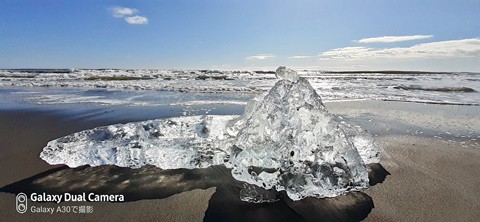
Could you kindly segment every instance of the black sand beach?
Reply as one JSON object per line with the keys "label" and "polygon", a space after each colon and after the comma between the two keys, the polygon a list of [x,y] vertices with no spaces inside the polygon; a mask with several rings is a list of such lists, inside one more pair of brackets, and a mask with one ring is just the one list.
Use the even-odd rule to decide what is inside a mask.
{"label": "black sand beach", "polygon": [[[480,166],[480,152],[478,144],[479,126],[479,107],[451,106],[411,103],[369,101],[326,103],[328,110],[349,119],[376,134],[376,141],[385,148],[386,153],[381,163],[390,174],[385,180],[365,191],[326,200],[308,198],[300,202],[293,202],[286,199],[272,204],[254,205],[241,202],[235,194],[238,187],[224,168],[216,167],[191,171],[177,170],[163,171],[149,166],[136,170],[109,166],[97,167],[83,167],[72,169],[60,166],[50,166],[37,156],[48,141],[78,131],[104,125],[165,117],[168,111],[146,112],[140,108],[117,109],[103,107],[78,111],[23,108],[0,110],[1,172],[0,214],[8,221],[19,220],[78,220],[82,219],[115,221],[122,220],[206,221],[261,219],[265,221],[288,219],[293,220],[350,221],[361,220],[366,217],[365,221],[475,221],[480,215],[480,175],[477,170]],[[11,193],[30,190],[60,192],[85,189],[98,191],[125,192],[127,199],[125,203],[87,203],[95,208],[93,214],[18,214],[15,209],[15,196]],[[120,181],[126,180],[134,185],[122,187]],[[43,206],[58,206],[46,202]],[[230,113],[243,112],[239,109]],[[72,203],[61,203],[66,206]]]}

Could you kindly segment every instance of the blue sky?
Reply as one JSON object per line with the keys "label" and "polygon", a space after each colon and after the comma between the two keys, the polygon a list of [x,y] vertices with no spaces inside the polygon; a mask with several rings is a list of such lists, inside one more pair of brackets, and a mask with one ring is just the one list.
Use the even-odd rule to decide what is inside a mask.
{"label": "blue sky", "polygon": [[172,68],[273,69],[281,64],[298,68],[337,70],[386,70],[480,71],[480,0],[439,1],[339,1],[299,0],[295,1],[277,0],[239,0],[173,0],[167,1],[143,0],[2,0],[0,4],[0,68]]}

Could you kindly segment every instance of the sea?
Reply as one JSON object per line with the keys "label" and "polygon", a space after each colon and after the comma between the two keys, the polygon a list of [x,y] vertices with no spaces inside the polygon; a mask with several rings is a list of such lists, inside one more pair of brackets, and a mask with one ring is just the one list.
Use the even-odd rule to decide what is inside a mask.
{"label": "sea", "polygon": [[[244,106],[249,100],[257,95],[267,92],[276,82],[275,73],[271,71],[182,70],[134,69],[2,69],[0,73],[0,105],[5,106],[15,104],[36,105],[75,104],[90,104],[108,106],[176,106],[182,107],[218,105],[233,105]],[[453,105],[480,106],[480,73],[460,72],[381,71],[353,71],[337,72],[318,70],[299,70],[300,75],[308,80],[325,102],[353,101],[358,100],[376,100]]]}

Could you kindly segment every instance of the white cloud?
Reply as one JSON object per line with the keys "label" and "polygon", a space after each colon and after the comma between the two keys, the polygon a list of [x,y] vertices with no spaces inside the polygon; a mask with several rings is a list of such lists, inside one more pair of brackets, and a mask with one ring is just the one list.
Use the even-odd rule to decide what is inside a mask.
{"label": "white cloud", "polygon": [[111,7],[112,16],[117,17],[115,18],[120,18],[138,13],[138,10],[134,8],[118,7],[113,7],[112,9]]}
{"label": "white cloud", "polygon": [[125,21],[130,24],[148,24],[148,19],[146,17],[142,16],[141,16],[135,15],[137,16],[125,17]]}
{"label": "white cloud", "polygon": [[294,59],[304,59],[313,57],[311,56],[304,56],[301,55],[297,56],[291,56],[287,58]]}
{"label": "white cloud", "polygon": [[140,11],[134,8],[118,7],[119,6],[111,8],[110,9],[113,17],[118,18],[124,18],[125,21],[130,24],[148,24],[148,18],[144,16],[137,15]]}
{"label": "white cloud", "polygon": [[275,56],[271,54],[261,54],[257,55],[251,56],[246,57],[246,59],[253,60],[265,60],[269,58],[274,58]]}
{"label": "white cloud", "polygon": [[377,58],[388,59],[395,59],[428,58],[459,58],[480,56],[480,38],[473,38],[469,39],[443,41],[419,44],[409,47],[381,48],[357,47],[347,47],[334,49],[321,53],[319,60],[350,60],[373,59]]}
{"label": "white cloud", "polygon": [[408,41],[424,39],[432,38],[434,36],[432,35],[412,35],[410,36],[386,36],[370,38],[366,38],[364,39],[358,40],[358,42],[363,43],[386,43],[397,42]]}

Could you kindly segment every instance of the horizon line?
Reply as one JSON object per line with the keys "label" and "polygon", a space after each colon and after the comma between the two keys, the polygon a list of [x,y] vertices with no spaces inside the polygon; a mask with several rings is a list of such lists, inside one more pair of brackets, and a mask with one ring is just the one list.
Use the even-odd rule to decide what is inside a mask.
{"label": "horizon line", "polygon": [[[100,68],[0,68],[0,70],[77,70],[75,69],[82,70],[109,70],[107,69],[116,70],[198,70],[208,70],[231,71],[272,71],[274,72],[276,68],[272,69],[265,69],[261,68],[257,69],[243,68],[234,68],[226,69],[228,68],[223,69],[219,68],[121,68],[104,67]],[[372,73],[376,72],[380,73],[389,72],[400,72],[429,73],[473,73],[480,74],[480,71],[436,71],[414,70],[387,69],[378,70],[378,69],[367,70],[369,69],[361,70],[356,70],[342,69],[336,70],[322,69],[300,68],[296,68],[291,66],[287,66],[293,69],[303,71],[312,71],[333,72],[337,73],[348,72],[367,72]]]}

